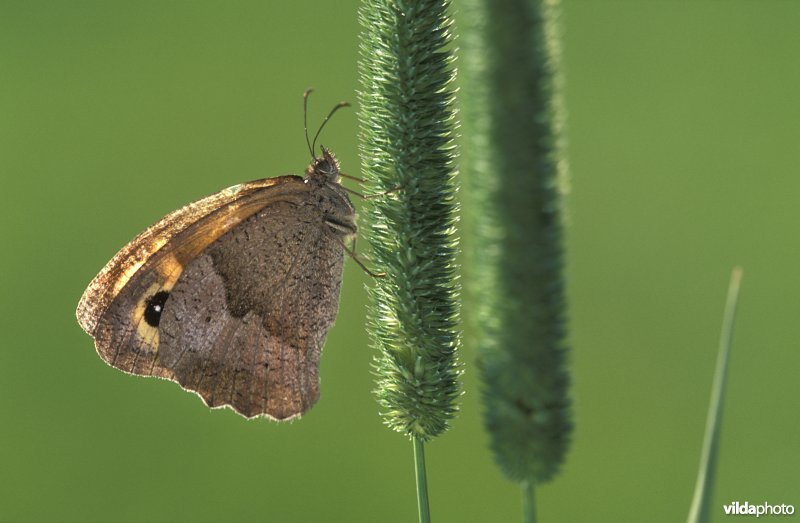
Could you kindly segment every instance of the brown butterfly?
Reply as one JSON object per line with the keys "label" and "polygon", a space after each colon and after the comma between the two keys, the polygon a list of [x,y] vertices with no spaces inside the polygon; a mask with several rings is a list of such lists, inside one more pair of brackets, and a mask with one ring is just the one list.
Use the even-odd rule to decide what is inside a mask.
{"label": "brown butterfly", "polygon": [[[169,379],[198,394],[210,408],[229,406],[245,417],[264,416],[278,420],[292,419],[308,410],[319,399],[319,361],[326,335],[337,315],[345,252],[354,255],[345,245],[356,233],[355,210],[340,180],[343,175],[333,154],[322,146],[322,157],[313,154],[317,136],[334,112],[348,103],[341,102],[327,115],[309,148],[313,160],[302,177],[292,175],[263,179],[234,186],[173,211],[132,240],[110,260],[85,290],[76,312],[81,327],[94,338],[97,352],[106,363],[128,373]],[[308,90],[304,95],[304,113],[307,107]]]}

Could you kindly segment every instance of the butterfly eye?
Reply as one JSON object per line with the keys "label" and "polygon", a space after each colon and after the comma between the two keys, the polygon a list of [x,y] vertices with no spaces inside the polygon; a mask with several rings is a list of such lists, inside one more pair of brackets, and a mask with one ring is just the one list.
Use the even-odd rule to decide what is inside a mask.
{"label": "butterfly eye", "polygon": [[147,324],[153,327],[158,327],[165,303],[170,293],[166,291],[160,291],[146,299],[145,305],[144,319]]}

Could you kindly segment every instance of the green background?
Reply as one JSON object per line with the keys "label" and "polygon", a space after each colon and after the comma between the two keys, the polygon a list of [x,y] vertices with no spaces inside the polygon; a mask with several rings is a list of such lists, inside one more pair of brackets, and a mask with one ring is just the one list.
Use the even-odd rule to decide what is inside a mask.
{"label": "green background", "polygon": [[[322,400],[303,420],[287,424],[244,420],[228,410],[212,411],[171,382],[128,376],[103,364],[73,313],[85,285],[115,252],[146,226],[185,203],[242,181],[303,171],[309,158],[302,132],[301,92],[313,85],[310,115],[312,128],[338,99],[356,100],[357,2],[1,2],[0,9],[0,212],[3,234],[0,279],[0,521],[415,521],[416,514],[410,442],[382,426],[372,394],[371,357],[364,326],[366,275],[348,261],[341,309],[322,358]],[[540,521],[680,521],[688,511],[698,459],[729,270],[737,263],[745,269],[726,403],[713,517],[723,522],[722,504],[736,501],[800,504],[800,443],[797,316],[799,312],[800,134],[800,4],[793,2],[564,2],[563,21],[571,192],[567,201],[567,249],[576,430],[563,474],[537,491]],[[495,469],[482,428],[473,351],[462,351],[465,368],[462,410],[451,430],[427,447],[433,520],[443,522],[519,521],[519,491]],[[359,174],[356,113],[343,111],[326,130],[321,142],[337,152],[346,173]]]}

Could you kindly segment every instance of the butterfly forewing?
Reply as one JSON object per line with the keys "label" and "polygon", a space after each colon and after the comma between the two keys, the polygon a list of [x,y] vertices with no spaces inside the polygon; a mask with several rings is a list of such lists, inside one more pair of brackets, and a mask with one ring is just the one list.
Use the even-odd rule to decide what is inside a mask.
{"label": "butterfly forewing", "polygon": [[263,415],[277,419],[288,419],[309,409],[319,396],[319,359],[327,331],[334,322],[338,304],[343,262],[342,238],[355,230],[353,206],[338,184],[308,184],[298,177],[288,176],[253,182],[212,195],[171,214],[137,237],[114,257],[87,289],[78,307],[79,323],[95,340],[97,351],[106,362],[129,373],[173,379],[189,390],[197,392],[210,407],[230,406],[246,417]]}

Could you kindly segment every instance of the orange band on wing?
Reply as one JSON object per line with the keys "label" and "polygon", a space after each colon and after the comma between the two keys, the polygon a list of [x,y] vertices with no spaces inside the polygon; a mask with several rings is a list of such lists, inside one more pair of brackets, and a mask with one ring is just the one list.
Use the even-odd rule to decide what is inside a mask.
{"label": "orange band on wing", "polygon": [[[294,175],[260,180],[234,186],[190,204],[168,215],[139,235],[116,254],[88,286],[82,297],[77,310],[78,321],[86,332],[93,335],[99,319],[113,300],[140,270],[171,270],[176,263],[184,266],[213,242],[236,225],[272,202],[305,187],[301,178]],[[165,267],[161,265],[171,258]]]}

